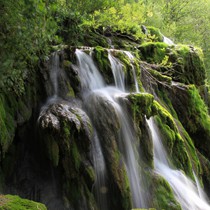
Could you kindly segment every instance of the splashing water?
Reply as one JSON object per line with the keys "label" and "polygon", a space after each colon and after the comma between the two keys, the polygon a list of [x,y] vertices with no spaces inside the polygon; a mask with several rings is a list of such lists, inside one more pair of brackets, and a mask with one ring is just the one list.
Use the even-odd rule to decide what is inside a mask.
{"label": "splashing water", "polygon": [[157,128],[153,120],[154,119],[151,119],[147,121],[150,129],[151,131],[154,147],[154,163],[155,171],[167,180],[174,192],[175,196],[177,200],[180,204],[183,210],[210,210],[210,206],[202,196],[200,196],[199,190],[202,191],[202,188],[198,189],[196,185],[185,175],[180,171],[178,170],[173,169],[168,159],[167,154],[164,148]]}

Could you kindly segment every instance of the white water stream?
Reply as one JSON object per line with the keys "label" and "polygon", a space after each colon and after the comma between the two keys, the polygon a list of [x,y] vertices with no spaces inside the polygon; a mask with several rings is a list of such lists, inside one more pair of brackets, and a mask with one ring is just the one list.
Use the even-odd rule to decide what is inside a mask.
{"label": "white water stream", "polygon": [[170,185],[174,192],[175,196],[177,200],[180,204],[183,210],[210,210],[210,206],[206,200],[205,199],[204,193],[200,186],[197,178],[194,173],[194,175],[197,180],[197,185],[194,183],[182,172],[173,168],[169,162],[167,154],[161,141],[160,134],[159,136],[158,130],[153,120],[154,119],[151,119],[147,121],[150,129],[151,131],[154,147],[154,165],[156,173],[157,173],[166,179]]}
{"label": "white water stream", "polygon": [[[116,112],[119,118],[120,126],[121,127],[119,136],[121,144],[121,148],[120,149],[124,159],[126,167],[131,189],[133,208],[138,208],[145,207],[145,202],[143,196],[141,183],[140,178],[140,173],[135,150],[134,145],[136,138],[134,130],[131,123],[129,122],[126,111],[122,108],[117,99],[121,95],[125,95],[125,88],[124,73],[122,68],[122,64],[113,56],[109,52],[109,57],[112,69],[116,87],[106,87],[102,77],[93,62],[91,57],[80,50],[76,50],[76,55],[79,62],[78,66],[80,73],[80,78],[82,82],[82,86],[86,88],[91,90],[86,96],[86,98],[88,94],[97,94],[103,97],[105,101],[109,101],[112,105]],[[97,167],[95,168],[97,176],[100,176],[104,173],[106,169],[102,167]],[[97,156],[96,154],[95,158],[102,158],[102,155]],[[94,144],[98,145],[101,143],[97,142]],[[104,170],[104,172],[100,171],[99,173],[97,170]],[[98,160],[99,163],[104,160]],[[97,177],[97,179],[102,179],[99,177]],[[100,183],[103,185],[106,183]]]}
{"label": "white water stream", "polygon": [[53,92],[53,96],[55,99],[58,95],[58,76],[60,68],[59,65],[59,56],[57,52],[56,52],[54,53],[53,53],[52,57],[50,73],[50,81],[52,82]]}
{"label": "white water stream", "polygon": [[125,77],[123,69],[123,66],[121,62],[116,58],[112,55],[110,51],[108,51],[108,57],[111,64],[112,72],[114,77],[115,85],[117,88],[123,91],[125,91],[125,82],[124,84]]}
{"label": "white water stream", "polygon": [[138,83],[137,79],[136,72],[135,68],[133,64],[135,58],[134,57],[129,51],[124,51],[124,52],[128,57],[130,60],[130,62],[132,69],[134,80],[136,90],[137,94],[139,91],[140,93]]}

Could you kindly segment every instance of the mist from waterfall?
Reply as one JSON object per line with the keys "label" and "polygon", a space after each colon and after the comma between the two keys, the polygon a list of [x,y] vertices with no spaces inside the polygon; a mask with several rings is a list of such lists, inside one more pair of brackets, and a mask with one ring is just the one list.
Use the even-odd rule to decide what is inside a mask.
{"label": "mist from waterfall", "polygon": [[147,121],[150,129],[153,141],[154,149],[154,164],[155,172],[160,175],[167,180],[171,187],[177,200],[180,204],[183,210],[210,210],[210,206],[206,200],[205,201],[204,193],[202,189],[197,187],[199,183],[197,179],[197,185],[194,183],[182,172],[173,168],[173,167],[170,163],[169,158],[165,149],[163,145],[159,134],[158,129],[155,124],[153,119],[151,119]]}

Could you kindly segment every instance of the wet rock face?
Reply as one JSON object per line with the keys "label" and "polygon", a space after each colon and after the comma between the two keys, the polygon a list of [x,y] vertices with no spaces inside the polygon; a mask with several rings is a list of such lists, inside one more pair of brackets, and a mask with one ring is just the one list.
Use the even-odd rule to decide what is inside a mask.
{"label": "wet rock face", "polygon": [[[72,103],[67,102],[63,101],[59,101],[56,103],[51,104],[42,111],[38,120],[41,133],[41,138],[45,144],[46,152],[53,165],[63,172],[62,179],[63,179],[62,184],[62,194],[66,201],[66,206],[72,205],[75,206],[81,206],[76,208],[80,209],[79,208],[83,205],[80,205],[79,201],[86,203],[86,198],[88,202],[92,199],[89,198],[92,187],[95,180],[95,177],[91,159],[91,156],[89,155],[92,136],[92,126],[89,118],[85,112],[80,108],[77,103],[77,107]],[[72,197],[74,193],[81,197],[80,201]]]}
{"label": "wet rock face", "polygon": [[89,117],[88,117],[84,111],[77,107],[75,107],[70,104],[64,102],[64,103],[53,104],[49,105],[49,107],[42,111],[40,116],[39,119],[39,123],[42,130],[48,129],[51,130],[60,135],[62,135],[61,133],[63,128],[61,126],[65,123],[69,125],[69,128],[73,127],[78,133],[83,132],[87,139],[90,141],[91,137],[92,129]]}

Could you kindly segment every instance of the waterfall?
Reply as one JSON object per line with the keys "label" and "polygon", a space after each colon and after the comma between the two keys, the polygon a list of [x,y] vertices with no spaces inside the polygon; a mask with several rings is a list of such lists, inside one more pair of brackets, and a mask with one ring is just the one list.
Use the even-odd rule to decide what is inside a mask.
{"label": "waterfall", "polygon": [[183,210],[210,210],[210,206],[206,201],[201,195],[198,191],[202,191],[202,188],[198,189],[196,185],[182,172],[178,170],[173,169],[169,161],[169,159],[162,143],[161,140],[158,130],[155,124],[152,119],[151,119],[147,121],[150,129],[151,131],[154,147],[154,164],[155,172],[157,173],[166,179],[174,192],[175,196],[177,200],[180,204]]}
{"label": "waterfall", "polygon": [[170,39],[167,37],[163,35],[162,34],[163,38],[163,42],[169,45],[174,45],[174,42]]}
{"label": "waterfall", "polygon": [[[78,61],[79,73],[82,84],[82,88],[83,87],[89,88],[89,93],[85,96],[90,98],[86,102],[91,110],[91,97],[89,96],[96,95],[103,96],[103,100],[107,103],[108,101],[112,105],[118,116],[120,125],[119,142],[121,143],[120,147],[120,151],[124,159],[129,180],[131,190],[132,198],[132,204],[134,208],[145,207],[145,202],[143,196],[141,183],[139,166],[137,160],[136,154],[134,145],[136,140],[134,129],[128,118],[128,115],[118,101],[118,97],[127,94],[123,91],[125,91],[124,75],[123,68],[122,64],[109,52],[109,58],[111,65],[116,87],[106,87],[102,77],[99,72],[94,63],[90,55],[85,54],[79,50],[76,50],[76,54]],[[96,178],[101,180],[105,169],[104,167],[96,167],[95,170],[98,177]],[[102,163],[103,156],[101,152],[101,155],[94,156],[96,157],[98,163]],[[104,186],[98,186],[98,191],[102,190]],[[95,141],[95,146],[99,146],[98,144],[99,142],[96,137],[97,145]]]}
{"label": "waterfall", "polygon": [[106,85],[102,77],[94,63],[92,57],[87,54],[81,50],[76,49],[76,55],[78,63],[79,70],[79,74],[81,81],[83,91],[84,90],[88,88],[88,89],[92,90],[100,88]]}
{"label": "waterfall", "polygon": [[97,202],[100,210],[108,210],[108,200],[106,195],[107,193],[108,188],[107,187],[107,175],[105,162],[101,147],[100,142],[97,135],[96,130],[94,133],[92,151],[94,163],[94,167],[96,170],[96,181],[93,187],[94,187],[94,190]]}
{"label": "waterfall", "polygon": [[52,82],[53,92],[53,96],[55,99],[58,95],[58,74],[60,69],[59,66],[59,56],[57,52],[56,52],[52,54],[51,62],[50,77],[50,81]]}
{"label": "waterfall", "polygon": [[114,78],[115,82],[115,86],[119,89],[123,91],[125,91],[125,76],[123,70],[123,66],[120,61],[111,54],[111,51],[108,51],[108,56],[111,66],[112,71]]}
{"label": "waterfall", "polygon": [[134,79],[135,87],[137,93],[141,91],[139,91],[138,81],[137,80],[135,68],[133,64],[134,60],[134,56],[128,51],[124,51],[124,52],[128,57],[130,60],[130,64],[131,66]]}

